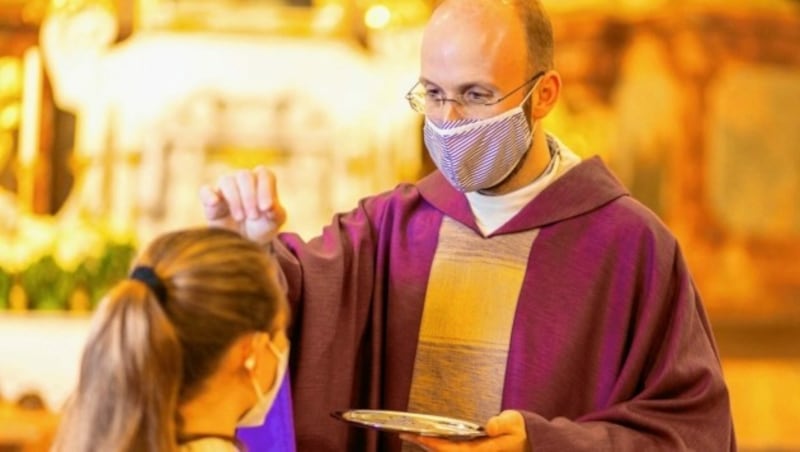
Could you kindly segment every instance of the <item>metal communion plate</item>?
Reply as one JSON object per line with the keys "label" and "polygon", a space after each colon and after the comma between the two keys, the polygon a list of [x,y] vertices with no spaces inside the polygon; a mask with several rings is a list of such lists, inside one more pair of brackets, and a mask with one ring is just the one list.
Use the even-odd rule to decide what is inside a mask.
{"label": "metal communion plate", "polygon": [[401,433],[410,433],[456,440],[468,440],[486,436],[484,429],[478,424],[460,419],[433,415],[387,410],[349,410],[332,412],[331,416],[354,425],[390,432]]}

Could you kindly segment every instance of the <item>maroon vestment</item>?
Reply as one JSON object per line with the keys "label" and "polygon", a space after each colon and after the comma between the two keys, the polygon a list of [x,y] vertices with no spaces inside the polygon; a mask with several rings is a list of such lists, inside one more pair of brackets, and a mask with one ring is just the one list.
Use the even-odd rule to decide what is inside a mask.
{"label": "maroon vestment", "polygon": [[[538,236],[527,253],[527,266],[512,326],[501,408],[519,410],[525,415],[528,437],[534,451],[735,450],[728,395],[710,326],[676,240],[654,214],[632,198],[597,157],[582,162],[551,184],[511,220],[491,236],[539,228]],[[328,416],[331,411],[355,408],[406,410],[427,283],[444,215],[479,233],[464,195],[453,189],[437,171],[415,185],[404,184],[389,192],[362,200],[354,211],[336,216],[320,236],[305,243],[297,235],[281,234],[276,249],[288,283],[293,312],[291,368],[298,450],[311,452],[357,450],[398,451],[401,445],[395,435],[383,435],[349,426]]]}

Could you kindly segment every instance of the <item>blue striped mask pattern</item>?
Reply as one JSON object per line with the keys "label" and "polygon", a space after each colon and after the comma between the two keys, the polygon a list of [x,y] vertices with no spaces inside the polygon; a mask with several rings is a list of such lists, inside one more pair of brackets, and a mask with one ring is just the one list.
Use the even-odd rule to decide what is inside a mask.
{"label": "blue striped mask pattern", "polygon": [[484,119],[466,119],[442,122],[438,125],[426,116],[424,130],[424,140],[430,156],[437,167],[454,188],[462,192],[468,192],[495,187],[512,173],[530,147],[533,133],[522,105],[528,99],[528,95],[521,105],[495,116]]}

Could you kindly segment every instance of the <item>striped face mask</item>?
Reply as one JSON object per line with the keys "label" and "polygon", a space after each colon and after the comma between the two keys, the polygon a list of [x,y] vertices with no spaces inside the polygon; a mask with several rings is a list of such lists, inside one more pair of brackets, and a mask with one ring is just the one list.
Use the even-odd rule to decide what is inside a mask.
{"label": "striped face mask", "polygon": [[446,121],[438,125],[426,116],[424,130],[424,141],[434,163],[454,188],[462,192],[470,192],[493,187],[500,183],[512,173],[531,145],[533,131],[529,125],[528,119],[522,107],[536,87],[534,86],[519,106],[492,117],[478,120],[472,119]]}

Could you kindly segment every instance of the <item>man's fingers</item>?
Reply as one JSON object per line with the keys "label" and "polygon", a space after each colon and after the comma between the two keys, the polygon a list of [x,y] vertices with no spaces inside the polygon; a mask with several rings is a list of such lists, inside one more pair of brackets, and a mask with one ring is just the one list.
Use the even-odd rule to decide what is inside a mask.
{"label": "man's fingers", "polygon": [[253,170],[256,180],[256,191],[259,211],[268,212],[278,206],[280,205],[277,192],[276,183],[276,179],[273,173],[263,166],[259,165]]}
{"label": "man's fingers", "polygon": [[208,221],[222,219],[230,215],[227,204],[215,190],[210,185],[203,185],[199,191],[200,200],[203,206],[205,216]]}
{"label": "man's fingers", "polygon": [[491,436],[497,436],[505,434],[515,433],[521,430],[524,431],[525,428],[524,419],[518,411],[512,410],[506,410],[496,416],[489,419],[486,424],[486,432]]}
{"label": "man's fingers", "polygon": [[243,211],[247,219],[253,220],[259,217],[258,202],[256,198],[256,183],[254,175],[251,171],[245,170],[239,170],[235,175],[236,185],[241,202]]}
{"label": "man's fingers", "polygon": [[230,215],[237,222],[242,221],[245,217],[236,177],[235,175],[227,175],[220,178],[218,184],[218,190],[222,197],[227,203]]}
{"label": "man's fingers", "polygon": [[219,196],[213,188],[209,185],[204,185],[200,187],[199,193],[199,197],[201,202],[204,206],[213,207],[221,200]]}
{"label": "man's fingers", "polygon": [[279,199],[275,175],[263,166],[259,166],[254,169],[257,185],[256,189],[259,207],[260,211],[271,221],[280,227],[286,220],[286,213]]}
{"label": "man's fingers", "polygon": [[263,242],[270,241],[287,218],[283,208],[278,202],[274,175],[262,166],[252,170],[241,170],[220,177],[216,186],[202,186],[199,193],[205,215],[210,225],[232,229],[253,240]]}

